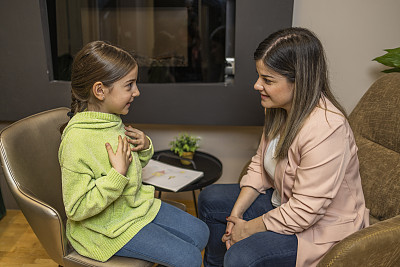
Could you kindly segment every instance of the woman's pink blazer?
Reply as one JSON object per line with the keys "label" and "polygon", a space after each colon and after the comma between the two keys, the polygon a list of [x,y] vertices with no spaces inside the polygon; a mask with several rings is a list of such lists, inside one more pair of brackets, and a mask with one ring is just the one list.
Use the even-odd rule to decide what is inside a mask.
{"label": "woman's pink blazer", "polygon": [[[352,131],[346,118],[326,99],[327,110],[319,107],[315,108],[306,121],[290,147],[287,158],[278,162],[273,181],[263,169],[263,160],[268,143],[263,136],[256,154],[253,158],[246,175],[241,179],[241,187],[246,186],[252,187],[262,194],[267,189],[273,187],[280,192],[282,202],[281,206],[263,215],[264,222],[268,230],[287,235],[296,234],[298,239],[297,266],[307,267],[316,266],[319,261],[333,245],[347,236],[369,225],[369,211],[366,207],[361,182],[357,153],[357,149]],[[324,107],[321,101],[320,106]]]}

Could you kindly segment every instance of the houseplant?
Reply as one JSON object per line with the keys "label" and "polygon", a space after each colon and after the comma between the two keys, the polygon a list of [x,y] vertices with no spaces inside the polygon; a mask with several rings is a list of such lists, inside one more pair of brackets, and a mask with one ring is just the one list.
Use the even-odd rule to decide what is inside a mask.
{"label": "houseplant", "polygon": [[396,72],[400,72],[400,47],[392,49],[385,49],[384,51],[388,52],[386,54],[381,56],[374,59],[373,60],[378,62],[386,66],[388,66],[392,68],[390,69],[385,70],[382,72],[387,73]]}
{"label": "houseplant", "polygon": [[[200,138],[196,136],[192,136],[186,133],[182,133],[184,134],[181,134],[172,141],[170,143],[171,149],[174,153],[179,155],[179,157],[185,158],[192,159],[195,152],[199,147]],[[185,160],[181,160],[181,163],[185,165],[189,165],[190,161]]]}

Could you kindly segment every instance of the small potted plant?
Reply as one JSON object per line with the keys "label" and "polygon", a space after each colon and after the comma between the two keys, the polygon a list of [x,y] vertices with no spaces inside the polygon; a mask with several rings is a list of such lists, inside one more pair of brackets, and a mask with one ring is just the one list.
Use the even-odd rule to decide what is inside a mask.
{"label": "small potted plant", "polygon": [[[172,141],[170,143],[171,149],[174,153],[179,155],[179,157],[190,159],[193,159],[193,156],[195,152],[199,147],[200,138],[195,136],[192,136],[186,133],[182,134],[181,134]],[[185,160],[181,160],[181,163],[185,165],[189,165],[190,161]]]}

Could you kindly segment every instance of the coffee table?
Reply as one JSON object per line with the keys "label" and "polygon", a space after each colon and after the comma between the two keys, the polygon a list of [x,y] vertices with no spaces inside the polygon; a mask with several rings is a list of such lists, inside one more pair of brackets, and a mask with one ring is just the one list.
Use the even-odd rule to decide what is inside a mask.
{"label": "coffee table", "polygon": [[[206,152],[196,151],[194,155],[193,160],[187,160],[190,161],[190,165],[183,165],[180,161],[180,159],[183,159],[169,150],[162,150],[154,152],[153,159],[162,162],[175,166],[188,169],[202,171],[204,174],[204,176],[192,183],[184,187],[176,192],[181,192],[192,191],[194,204],[197,216],[198,216],[197,203],[195,194],[195,190],[201,190],[205,187],[217,181],[221,177],[223,168],[220,160],[214,156]],[[162,192],[174,192],[163,188],[155,187],[159,193],[158,197],[160,198]]]}

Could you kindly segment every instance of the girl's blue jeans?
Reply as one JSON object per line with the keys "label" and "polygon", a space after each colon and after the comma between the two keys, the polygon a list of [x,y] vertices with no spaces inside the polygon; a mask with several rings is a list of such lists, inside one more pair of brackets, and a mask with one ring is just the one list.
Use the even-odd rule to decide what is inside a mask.
{"label": "girl's blue jeans", "polygon": [[[230,216],[231,211],[240,192],[240,188],[238,184],[216,184],[208,187],[201,191],[198,202],[199,208],[199,216],[208,226],[210,230],[210,238],[205,250],[204,263],[204,267],[215,266],[236,267],[275,266],[283,267],[286,266],[295,266],[297,253],[297,239],[296,235],[284,235],[269,231],[257,233],[236,243],[227,251],[225,244],[221,239],[226,230],[226,217]],[[244,214],[243,219],[247,221],[253,219],[262,215],[274,208],[271,203],[271,197],[274,189],[270,189],[264,194],[260,194],[258,197]]]}
{"label": "girl's blue jeans", "polygon": [[206,245],[209,237],[209,231],[207,226],[204,222],[193,216],[169,204],[162,202],[160,210],[154,220],[143,228],[122,248],[114,255],[142,259],[167,266],[181,267],[196,266],[200,267],[202,262],[202,257],[201,252]]}

